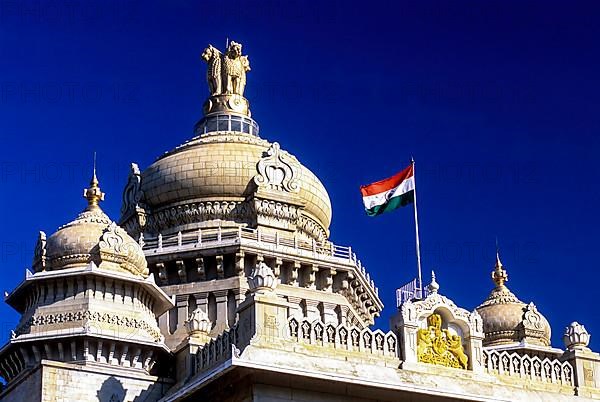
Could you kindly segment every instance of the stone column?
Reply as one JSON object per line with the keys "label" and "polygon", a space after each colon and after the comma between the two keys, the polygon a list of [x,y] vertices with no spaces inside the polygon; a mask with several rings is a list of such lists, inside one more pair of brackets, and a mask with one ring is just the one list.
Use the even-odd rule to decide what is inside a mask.
{"label": "stone column", "polygon": [[307,317],[310,321],[319,320],[321,319],[320,312],[318,308],[319,302],[320,301],[310,300],[304,300],[305,305],[306,309],[306,313]]}
{"label": "stone column", "polygon": [[469,368],[475,373],[484,373],[485,370],[483,358],[483,345],[482,343],[484,338],[483,327],[483,321],[476,309],[470,314],[469,321],[469,335],[465,334],[466,338],[465,340],[467,344],[467,354],[469,357]]}
{"label": "stone column", "polygon": [[400,311],[395,314],[392,318],[390,324],[391,329],[396,333],[399,344],[399,350],[400,358],[403,360],[402,367],[407,368],[418,363],[417,352],[417,340],[416,335],[419,328],[418,320],[416,316],[416,312],[415,307],[412,302],[405,302],[402,306]]}
{"label": "stone column", "polygon": [[340,314],[340,316],[339,321],[340,319],[340,324],[347,325],[348,325],[348,320],[347,322],[348,317],[348,313],[350,309],[349,307],[345,305],[341,305],[339,308]]}
{"label": "stone column", "polygon": [[287,299],[289,303],[288,312],[288,317],[296,317],[297,319],[301,319],[304,317],[301,305],[303,299],[299,297],[292,296],[288,296]]}
{"label": "stone column", "polygon": [[275,284],[271,289],[265,287],[259,288],[254,288],[252,294],[248,296],[244,302],[239,306],[238,311],[240,323],[239,328],[239,341],[238,348],[242,350],[249,345],[267,345],[270,347],[276,344],[283,345],[287,336],[287,312],[290,305],[283,299],[278,297],[273,290],[276,285],[276,280],[271,272],[272,279]]}
{"label": "stone column", "polygon": [[566,349],[560,360],[569,362],[573,368],[573,378],[577,395],[595,399],[600,397],[600,354],[593,352],[588,348],[590,336],[584,326],[576,322],[572,322],[566,329],[563,338]]}
{"label": "stone column", "polygon": [[207,306],[208,302],[208,298],[206,293],[194,293],[194,297],[196,301],[196,306],[201,308],[202,311],[206,313],[208,312],[208,308]]}
{"label": "stone column", "polygon": [[227,290],[214,291],[213,293],[215,296],[217,308],[217,315],[216,319],[215,328],[219,332],[229,329],[227,321],[228,316],[227,313]]}
{"label": "stone column", "polygon": [[176,295],[177,320],[177,329],[179,330],[184,327],[185,321],[189,318],[188,305],[188,295]]}
{"label": "stone column", "polygon": [[244,266],[245,253],[242,251],[240,251],[235,254],[235,274],[239,276],[244,276],[245,274],[245,264]]}
{"label": "stone column", "polygon": [[335,326],[339,325],[336,311],[337,305],[333,303],[323,302],[323,314],[322,321],[326,324],[332,324]]}

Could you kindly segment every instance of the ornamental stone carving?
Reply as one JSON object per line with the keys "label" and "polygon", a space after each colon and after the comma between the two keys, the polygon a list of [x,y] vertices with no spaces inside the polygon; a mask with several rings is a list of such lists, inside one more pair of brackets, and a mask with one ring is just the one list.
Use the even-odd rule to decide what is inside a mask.
{"label": "ornamental stone carving", "polygon": [[260,187],[266,187],[271,189],[293,193],[299,193],[300,187],[298,177],[298,167],[296,162],[280,149],[280,145],[276,142],[274,142],[257,164],[257,170],[258,174],[254,177],[254,182]]}
{"label": "ornamental stone carving", "polygon": [[535,305],[532,301],[525,309],[523,320],[523,324],[524,328],[528,329],[541,330],[543,327],[542,318]]}
{"label": "ornamental stone carving", "polygon": [[109,226],[105,228],[101,236],[98,244],[99,258],[98,262],[101,269],[104,262],[117,264],[123,269],[135,275],[147,276],[149,272],[144,254],[140,245],[127,235],[128,234],[113,221]]}
{"label": "ornamental stone carving", "polygon": [[155,342],[162,342],[163,336],[155,325],[149,324],[146,320],[123,316],[118,314],[106,313],[95,311],[86,310],[84,311],[80,310],[78,311],[62,312],[58,313],[38,315],[33,316],[17,328],[16,335],[31,333],[31,327],[55,325],[61,325],[69,323],[78,323],[84,321],[83,327],[90,327],[92,323],[113,325],[146,332]]}
{"label": "ornamental stone carving", "polygon": [[185,325],[189,335],[208,334],[212,328],[212,323],[209,318],[206,312],[205,312],[198,306],[191,314],[188,320],[185,321]]}
{"label": "ornamental stone carving", "polygon": [[254,292],[258,292],[262,291],[271,292],[277,287],[277,280],[272,270],[268,265],[263,262],[259,262],[256,266],[248,279],[250,288]]}
{"label": "ornamental stone carving", "polygon": [[401,304],[398,313],[392,318],[391,326],[397,332],[400,345],[400,351],[404,366],[418,368],[417,362],[429,363],[451,367],[471,370],[478,373],[483,372],[482,343],[484,336],[482,318],[477,311],[470,312],[465,309],[459,307],[451,300],[437,292],[439,287],[433,278],[434,286],[430,286],[430,291],[437,290],[422,300],[408,300]]}
{"label": "ornamental stone carving", "polygon": [[568,326],[566,327],[565,332],[563,336],[563,341],[567,350],[571,351],[574,350],[588,350],[588,347],[591,335],[589,333],[582,324],[580,324],[577,322],[573,322]]}
{"label": "ornamental stone carving", "polygon": [[204,107],[205,114],[220,112],[233,112],[243,114],[250,116],[249,105],[248,101],[243,97],[246,83],[246,73],[251,70],[248,56],[242,54],[242,44],[232,41],[228,45],[224,54],[210,44],[202,53],[201,57],[207,64],[207,72],[206,77],[210,93],[209,99],[205,102]]}
{"label": "ornamental stone carving", "polygon": [[131,163],[128,181],[124,189],[121,211],[121,216],[124,217],[136,211],[143,196],[143,193],[141,189],[141,175],[139,167],[136,163]]}
{"label": "ornamental stone carving", "polygon": [[102,235],[99,244],[99,248],[102,250],[108,250],[112,251],[117,254],[124,252],[123,248],[124,242],[124,238],[122,233],[119,233],[119,229],[113,221],[106,229]]}
{"label": "ornamental stone carving", "polygon": [[35,271],[44,271],[46,267],[46,262],[47,250],[46,248],[47,240],[45,232],[39,230],[38,239],[35,248],[34,252],[33,267]]}
{"label": "ornamental stone carving", "polygon": [[232,41],[229,44],[225,54],[222,54],[215,46],[209,45],[203,52],[201,57],[207,64],[207,82],[212,96],[227,94],[233,94],[243,96],[246,83],[246,72],[250,71],[250,64],[247,56],[242,55],[242,44]]}

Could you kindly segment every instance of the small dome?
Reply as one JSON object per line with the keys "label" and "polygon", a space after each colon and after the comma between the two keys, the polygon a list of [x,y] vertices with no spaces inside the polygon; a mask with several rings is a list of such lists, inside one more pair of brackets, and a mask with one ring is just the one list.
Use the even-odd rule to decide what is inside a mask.
{"label": "small dome", "polygon": [[497,254],[495,270],[491,273],[496,286],[486,300],[476,309],[482,318],[485,337],[483,342],[483,346],[492,346],[517,343],[523,341],[532,344],[544,346],[549,346],[551,333],[550,325],[546,319],[537,309],[533,302],[528,305],[519,300],[504,284],[509,278]]}
{"label": "small dome", "polygon": [[86,209],[79,214],[76,219],[62,226],[46,240],[44,233],[40,231],[40,236],[34,258],[34,267],[35,271],[64,269],[84,265],[93,262],[100,268],[116,271],[122,271],[141,276],[147,276],[149,272],[142,248],[121,228],[114,223],[101,209],[97,204],[104,198],[104,194],[100,190],[95,173],[88,189],[84,190],[84,197],[89,201]]}

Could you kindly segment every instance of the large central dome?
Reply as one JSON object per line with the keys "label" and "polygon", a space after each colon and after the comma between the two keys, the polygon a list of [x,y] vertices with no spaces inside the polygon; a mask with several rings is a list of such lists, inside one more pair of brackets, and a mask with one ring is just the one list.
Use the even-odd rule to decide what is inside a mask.
{"label": "large central dome", "polygon": [[245,81],[245,71],[250,71],[247,56],[241,56],[241,45],[232,42],[225,56],[210,45],[202,56],[210,65],[215,57],[226,57],[229,64],[239,59],[243,78],[220,83],[221,76],[213,76],[209,67],[207,78],[211,95],[204,105],[205,116],[195,126],[195,137],[165,154],[142,172],[133,163],[128,184],[124,192],[121,222],[132,235],[147,234],[151,236],[222,227],[240,227],[261,228],[319,241],[327,240],[331,217],[331,203],[325,188],[316,176],[290,153],[281,149],[278,143],[271,143],[258,137],[258,125],[250,116],[249,103],[243,96]]}

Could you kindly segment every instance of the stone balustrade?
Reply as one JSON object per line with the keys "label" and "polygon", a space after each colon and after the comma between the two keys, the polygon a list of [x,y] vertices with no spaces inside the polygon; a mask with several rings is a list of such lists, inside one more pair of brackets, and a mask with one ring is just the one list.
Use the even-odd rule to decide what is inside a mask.
{"label": "stone balustrade", "polygon": [[328,262],[339,263],[355,267],[361,283],[368,288],[378,297],[378,289],[365,268],[350,247],[336,245],[328,241],[323,242],[307,241],[295,236],[291,237],[283,236],[276,233],[266,233],[258,229],[240,228],[236,229],[199,230],[191,233],[180,233],[170,236],[162,236],[160,233],[157,237],[149,238],[140,237],[139,242],[148,257],[155,255],[169,254],[191,250],[196,250],[218,246],[237,245],[248,245],[273,247],[293,250],[295,255],[314,258]]}
{"label": "stone balustrade", "polygon": [[484,350],[483,353],[485,370],[490,374],[495,375],[516,377],[533,381],[572,386],[574,385],[573,374],[573,367],[567,362],[562,362],[556,359],[541,359],[536,356],[532,357],[528,355],[520,355],[506,351]]}
{"label": "stone balustrade", "polygon": [[361,329],[355,326],[340,325],[336,326],[318,320],[314,321],[292,317],[288,319],[288,337],[295,342],[343,350],[360,352],[375,355],[394,357],[398,357],[397,348],[397,340],[396,335],[392,332],[385,333],[380,330],[373,331],[369,328]]}
{"label": "stone balustrade", "polygon": [[199,348],[195,355],[194,374],[199,373],[213,367],[219,363],[231,358],[233,353],[237,353],[236,345],[238,342],[238,327],[237,324],[225,331],[209,342]]}

